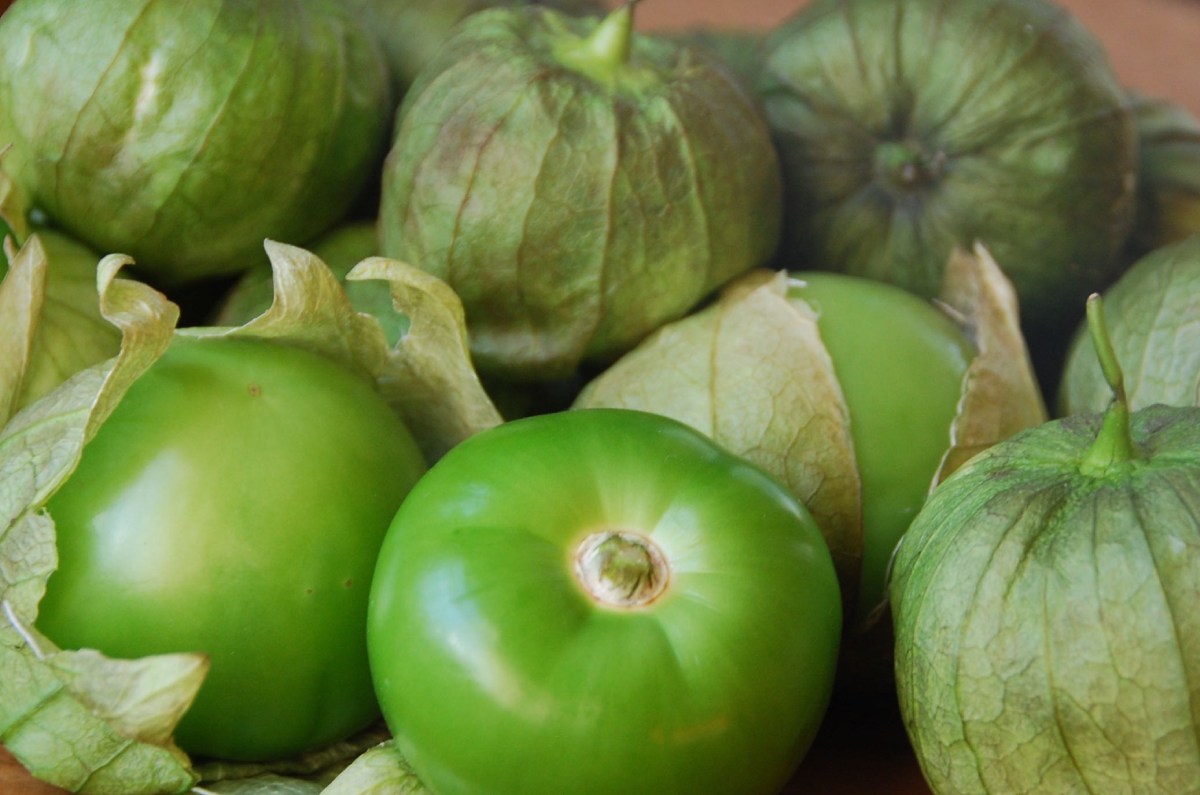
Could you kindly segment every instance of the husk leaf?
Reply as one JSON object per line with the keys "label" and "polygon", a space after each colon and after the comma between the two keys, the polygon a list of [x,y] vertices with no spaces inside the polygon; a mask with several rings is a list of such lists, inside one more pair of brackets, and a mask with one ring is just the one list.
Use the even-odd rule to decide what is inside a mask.
{"label": "husk leaf", "polygon": [[576,407],[624,407],[668,415],[693,427],[776,476],[811,511],[830,548],[847,599],[856,591],[863,545],[861,486],[849,431],[848,413],[829,355],[821,342],[815,316],[803,303],[787,301],[787,273],[758,270],[729,285],[711,307],[662,328],[583,389]]}

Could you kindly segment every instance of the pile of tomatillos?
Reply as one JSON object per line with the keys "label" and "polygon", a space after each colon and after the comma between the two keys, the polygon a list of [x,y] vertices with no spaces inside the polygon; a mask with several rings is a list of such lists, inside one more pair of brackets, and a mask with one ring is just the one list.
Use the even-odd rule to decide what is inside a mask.
{"label": "pile of tomatillos", "polygon": [[0,219],[5,225],[0,310],[0,744],[38,778],[74,793],[290,795],[793,792],[798,767],[841,702],[896,706],[926,782],[937,793],[1195,792],[1200,772],[1200,352],[1200,123],[1182,106],[1123,88],[1093,34],[1050,0],[811,0],[772,30],[640,31],[635,2],[450,0],[16,0],[0,18]]}

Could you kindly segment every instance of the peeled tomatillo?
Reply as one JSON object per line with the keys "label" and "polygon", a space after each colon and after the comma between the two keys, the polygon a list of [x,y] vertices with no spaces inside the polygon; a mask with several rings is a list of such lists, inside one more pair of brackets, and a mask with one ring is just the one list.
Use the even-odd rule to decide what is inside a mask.
{"label": "peeled tomatillo", "polygon": [[1120,371],[1095,296],[1088,305],[1089,328],[1114,399],[1104,413],[1080,414],[1030,429],[977,455],[936,489],[900,544],[890,589],[896,641],[896,679],[902,713],[924,774],[936,793],[962,795],[977,793],[1191,792],[1200,780],[1200,653],[1200,417],[1200,408],[1156,405],[1130,412]]}
{"label": "peeled tomatillo", "polygon": [[439,460],[406,499],[384,541],[372,587],[367,634],[372,671],[386,720],[402,753],[426,785],[441,795],[603,793],[773,795],[780,791],[812,741],[831,692],[841,629],[841,602],[829,551],[808,512],[777,481],[678,422],[642,411],[574,410],[513,421],[470,437]]}
{"label": "peeled tomatillo", "polygon": [[171,651],[208,654],[212,665],[196,699],[178,727],[176,742],[191,755],[231,760],[262,761],[288,757],[360,731],[379,716],[368,667],[365,631],[368,589],[376,555],[393,514],[426,465],[410,433],[369,382],[313,352],[258,339],[176,337],[164,355],[133,384],[84,451],[77,469],[47,503],[56,528],[59,563],[39,608],[36,627],[62,648],[94,648],[112,657],[135,658]]}
{"label": "peeled tomatillo", "polygon": [[752,274],[728,288],[721,300],[659,331],[587,385],[575,405],[632,408],[671,416],[706,433],[724,447],[759,464],[781,480],[812,510],[833,551],[847,598],[847,614],[857,628],[883,600],[885,570],[896,543],[921,506],[951,442],[951,430],[975,349],[953,319],[930,302],[890,284],[841,274],[805,271],[788,274]]}

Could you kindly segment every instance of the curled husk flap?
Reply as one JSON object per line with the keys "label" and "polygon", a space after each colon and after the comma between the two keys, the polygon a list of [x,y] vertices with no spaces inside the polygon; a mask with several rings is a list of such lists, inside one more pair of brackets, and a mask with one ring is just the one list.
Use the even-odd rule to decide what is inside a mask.
{"label": "curled husk flap", "polygon": [[[1158,403],[1180,406],[1200,406],[1200,235],[1151,251],[1132,265],[1104,294],[1109,336],[1126,373],[1125,387],[1132,410]],[[1070,348],[1058,393],[1058,409],[1063,415],[1103,410],[1112,395],[1091,348],[1085,325],[1081,325]]]}
{"label": "curled husk flap", "polygon": [[360,756],[329,784],[322,795],[429,795],[429,791],[420,781],[396,746],[394,740],[388,740],[368,750]]}
{"label": "curled husk flap", "polygon": [[547,380],[568,376],[584,361],[608,362],[665,322],[682,316],[716,287],[771,257],[781,221],[778,163],[757,103],[719,59],[705,50],[631,32],[631,6],[625,5],[603,20],[576,18],[539,8],[489,10],[468,17],[416,81],[401,108],[396,136],[385,166],[379,220],[382,254],[410,263],[443,279],[460,295],[466,310],[472,354],[482,372],[512,380]]}
{"label": "curled husk flap", "polygon": [[41,230],[31,235],[19,250],[14,249],[12,237],[5,242],[5,251],[10,264],[0,288],[0,317],[6,319],[0,331],[0,348],[11,351],[27,347],[27,354],[19,357],[22,365],[19,370],[7,370],[5,356],[0,356],[0,379],[14,379],[18,385],[16,389],[3,389],[14,401],[7,411],[0,403],[0,421],[18,409],[36,400],[77,372],[114,356],[120,347],[120,332],[100,314],[96,286],[96,272],[100,257],[82,245],[53,230]]}
{"label": "curled husk flap", "polygon": [[[412,325],[410,333],[391,347],[377,318],[354,310],[336,275],[310,252],[270,241],[265,245],[274,271],[274,301],[267,310],[241,327],[177,328],[179,308],[146,284],[117,276],[132,260],[122,255],[107,255],[96,267],[99,313],[121,333],[121,347],[114,357],[83,370],[11,416],[0,429],[0,697],[0,740],[35,776],[68,789],[98,795],[153,795],[188,791],[200,775],[170,739],[175,724],[189,706],[208,668],[203,656],[184,654],[132,660],[110,660],[87,650],[58,650],[32,628],[47,581],[57,565],[53,520],[41,509],[76,467],[83,449],[130,387],[166,350],[175,334],[252,336],[312,350],[369,379],[409,423],[431,417],[424,427],[412,429],[430,458],[477,430],[500,421],[466,361],[454,363],[453,356],[467,357],[460,309],[449,290],[427,275],[396,263],[368,260],[363,277],[384,272]],[[30,348],[3,339],[0,372],[25,370]],[[403,406],[416,400],[407,392],[446,403],[436,413],[403,412]],[[0,406],[13,406],[20,385],[17,379],[0,378]]]}
{"label": "curled husk flap", "polygon": [[[395,346],[410,328],[409,318],[395,308],[388,282],[375,280],[347,281],[346,276],[357,263],[379,254],[373,220],[358,220],[341,225],[314,241],[307,249],[324,263],[342,282],[342,286],[355,309],[375,316],[383,328],[389,344]],[[211,324],[219,326],[239,326],[268,310],[274,298],[273,269],[265,257],[262,263],[243,274],[225,296],[215,314]]]}
{"label": "curled husk flap", "polygon": [[[116,277],[128,260],[115,254],[101,260],[96,273],[100,312],[124,334],[120,354],[82,372],[13,416],[0,429],[0,557],[6,564],[0,568],[0,727],[0,742],[36,776],[71,791],[139,795],[188,791],[197,779],[183,754],[168,740],[173,728],[199,688],[208,664],[202,656],[183,654],[128,661],[107,659],[88,651],[60,651],[32,629],[45,584],[57,564],[53,522],[39,509],[76,466],[84,444],[92,437],[126,389],[166,348],[179,311],[158,293],[138,283]],[[0,403],[13,404],[16,382],[0,382]],[[23,355],[4,344],[3,358]]]}
{"label": "curled husk flap", "polygon": [[1049,418],[1020,326],[1017,297],[1012,285],[984,245],[978,243],[969,251],[955,247],[947,263],[939,300],[956,318],[976,349],[976,355],[968,367],[957,414],[951,426],[950,445],[933,480],[934,487],[978,452],[1020,431],[1040,424]]}
{"label": "curled husk flap", "polygon": [[[746,275],[725,288],[715,303],[681,320],[666,325],[584,387],[575,404],[579,407],[625,407],[660,413],[689,424],[732,451],[760,465],[783,483],[812,511],[830,546],[848,605],[855,605],[864,547],[862,493],[844,397],[812,309],[802,300],[788,298],[788,274],[759,271]],[[949,269],[943,301],[974,343],[977,352],[967,369],[956,415],[946,437],[947,450],[937,475],[931,472],[931,482],[945,476],[971,454],[1046,418],[1018,324],[1012,287],[982,247],[971,253],[959,252]]]}
{"label": "curled husk flap", "polygon": [[114,356],[120,345],[120,332],[101,315],[95,277],[100,256],[60,232],[43,228],[31,235],[27,215],[27,199],[5,169],[0,166],[0,226],[6,230],[0,262],[0,384],[0,426],[18,409],[38,398],[76,372]]}
{"label": "curled husk flap", "polygon": [[1200,409],[1155,406],[1133,413],[1130,437],[1140,456],[1084,474],[1086,460],[1105,418],[1087,413],[1048,423],[984,451],[939,486],[908,531],[897,554],[891,591],[896,640],[896,680],[906,725],[926,778],[935,792],[973,795],[977,793],[1190,792],[1200,780],[1200,722],[1194,706],[1200,701],[1200,614],[1194,609],[1200,589]]}
{"label": "curled husk flap", "polygon": [[940,289],[943,268],[952,249],[984,242],[1016,287],[1025,328],[1057,329],[1081,316],[1085,296],[1115,276],[1135,206],[1136,134],[1125,96],[1098,41],[1062,8],[1043,0],[819,0],[799,10],[770,34],[758,86],[780,153],[785,176],[785,248],[803,262],[892,282],[932,298]]}
{"label": "curled husk flap", "polygon": [[33,203],[60,228],[96,250],[125,253],[156,279],[175,282],[242,269],[259,258],[263,237],[307,242],[345,215],[377,168],[384,150],[393,106],[382,48],[365,28],[327,0],[210,0],[181,4],[159,0],[120,0],[104,3],[42,0],[14,5],[0,17],[0,141],[13,144],[4,162]]}
{"label": "curled husk flap", "polygon": [[1170,100],[1133,92],[1129,99],[1138,135],[1138,203],[1135,221],[1126,254],[1127,259],[1136,259],[1156,248],[1178,242],[1200,231],[1200,121],[1184,106]]}
{"label": "curled husk flap", "polygon": [[409,329],[393,347],[388,344],[386,331],[377,316],[356,310],[337,275],[312,252],[268,240],[266,247],[273,270],[273,302],[262,314],[235,328],[219,327],[181,330],[188,335],[230,335],[280,339],[326,356],[373,380],[380,393],[404,420],[430,463],[474,432],[501,423],[500,415],[487,395],[471,363],[462,306],[451,289],[438,279],[403,263],[373,256],[357,264],[345,276],[345,281],[382,280],[390,287],[395,312],[408,318]]}
{"label": "curled husk flap", "polygon": [[846,405],[829,356],[821,343],[815,315],[805,303],[787,301],[787,273],[758,270],[727,286],[716,303],[689,317],[663,327],[584,388],[575,404],[576,408],[611,407],[652,411],[684,422],[776,476],[809,509],[826,538],[847,597],[855,593],[862,550],[861,486],[856,468]]}

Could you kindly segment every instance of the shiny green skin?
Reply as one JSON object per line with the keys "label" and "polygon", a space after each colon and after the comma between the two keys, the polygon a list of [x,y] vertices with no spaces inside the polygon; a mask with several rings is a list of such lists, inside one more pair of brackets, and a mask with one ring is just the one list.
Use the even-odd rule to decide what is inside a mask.
{"label": "shiny green skin", "polygon": [[382,254],[409,262],[445,280],[463,298],[474,361],[483,373],[511,380],[542,381],[570,376],[582,362],[610,362],[664,323],[682,316],[717,286],[767,260],[775,250],[780,227],[781,191],[778,162],[758,105],[716,54],[634,32],[627,61],[606,60],[590,72],[568,62],[566,54],[597,29],[598,22],[537,8],[489,10],[466,18],[407,95],[384,171],[379,219]]}
{"label": "shiny green skin", "polygon": [[99,251],[129,254],[152,279],[174,283],[242,269],[261,258],[264,238],[302,245],[343,217],[379,166],[390,127],[392,103],[383,51],[364,28],[326,0],[204,0],[182,4],[163,0],[19,0],[0,19],[0,140],[13,144],[4,165],[37,206],[58,226]]}
{"label": "shiny green skin", "polygon": [[818,329],[830,357],[848,409],[850,430],[862,485],[864,546],[857,608],[861,620],[885,598],[886,572],[895,547],[924,502],[942,458],[951,444],[950,427],[956,415],[967,367],[976,354],[958,325],[929,302],[892,285],[839,274],[807,272],[794,274],[804,285],[789,288],[789,298],[803,300],[819,314]]}
{"label": "shiny green skin", "polygon": [[194,704],[179,726],[176,741],[189,753],[226,759],[263,760],[288,756],[342,738],[367,725],[379,715],[368,669],[365,634],[368,589],[376,554],[397,507],[425,466],[409,433],[368,383],[310,352],[263,342],[177,338],[163,358],[136,382],[84,452],[79,468],[47,505],[58,529],[59,570],[51,576],[36,625],[61,647],[94,647],[113,657],[135,657],[164,652],[207,652],[213,667]]}
{"label": "shiny green skin", "polygon": [[[648,413],[610,409],[581,409],[517,420],[470,438],[437,463],[407,499],[385,539],[372,589],[368,633],[372,668],[385,717],[421,780],[440,795],[488,793],[773,794],[779,791],[813,738],[830,694],[841,629],[840,595],[828,549],[807,512],[775,481],[680,423]],[[589,531],[614,527],[641,531],[661,548],[670,568],[667,591],[645,606],[628,610],[598,604],[580,585],[571,562],[577,546]]]}
{"label": "shiny green skin", "polygon": [[940,795],[1194,792],[1200,777],[1197,704],[1200,700],[1200,613],[1196,609],[1200,569],[1200,408],[1153,406],[1131,414],[1131,437],[1141,454],[1098,475],[1080,469],[1101,427],[1100,414],[1078,415],[1030,429],[983,451],[939,486],[909,530],[897,554],[891,592],[896,641],[896,682],[905,724],[929,786]]}
{"label": "shiny green skin", "polygon": [[[1124,371],[1124,387],[1131,408],[1135,410],[1159,403],[1176,406],[1200,406],[1200,236],[1193,236],[1154,250],[1138,260],[1103,295],[1107,329],[1117,358]],[[1058,391],[1058,410],[1061,415],[1103,411],[1111,401],[1112,391],[1102,373],[1085,323],[1077,330],[1069,350]]]}
{"label": "shiny green skin", "polygon": [[[1135,210],[1136,134],[1124,95],[1097,40],[1061,7],[1044,0],[817,0],[771,33],[758,86],[780,153],[785,175],[785,252],[806,267],[843,271],[899,284],[927,297],[937,296],[950,249],[984,243],[1016,286],[1024,328],[1069,333],[1082,315],[1085,296],[1113,279]],[[1039,332],[1030,343],[1049,344]]]}

